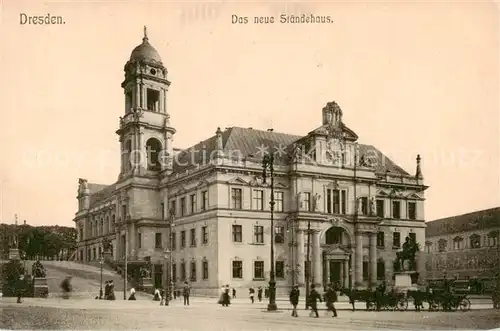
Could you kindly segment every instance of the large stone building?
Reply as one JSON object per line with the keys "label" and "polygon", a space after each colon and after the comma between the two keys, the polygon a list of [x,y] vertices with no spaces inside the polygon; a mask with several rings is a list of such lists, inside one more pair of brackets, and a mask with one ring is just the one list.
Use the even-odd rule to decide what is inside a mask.
{"label": "large stone building", "polygon": [[491,280],[499,273],[500,269],[499,259],[500,251],[499,237],[500,231],[500,207],[498,207],[432,221],[427,223],[425,249],[427,257],[426,270],[429,279],[438,279],[449,278]]}
{"label": "large stone building", "polygon": [[[111,239],[115,261],[123,261],[125,254],[130,262],[150,260],[154,267],[155,282],[161,284],[165,247],[172,246],[173,272],[177,280],[188,279],[195,291],[216,291],[224,284],[242,288],[267,285],[270,268],[270,180],[263,181],[262,155],[274,153],[275,239],[275,264],[278,292],[294,283],[304,285],[307,266],[314,283],[337,281],[345,286],[372,285],[383,279],[393,280],[393,259],[407,235],[421,243],[425,242],[424,184],[418,156],[415,173],[411,175],[398,166],[373,146],[359,144],[357,134],[345,125],[342,111],[336,102],[329,102],[322,110],[322,124],[303,136],[249,128],[233,127],[215,130],[215,135],[186,150],[176,151],[172,145],[172,138],[176,132],[171,123],[167,104],[169,83],[166,69],[158,53],[150,44],[146,33],[142,43],[134,49],[125,67],[124,93],[125,109],[116,132],[121,145],[121,169],[117,182],[111,185],[98,185],[81,178],[78,193],[79,208],[74,220],[78,233],[78,260],[91,261],[99,258],[103,238]],[[419,270],[424,278],[425,264],[419,263]],[[310,264],[306,263],[308,241]],[[170,242],[169,224],[173,224]]]}

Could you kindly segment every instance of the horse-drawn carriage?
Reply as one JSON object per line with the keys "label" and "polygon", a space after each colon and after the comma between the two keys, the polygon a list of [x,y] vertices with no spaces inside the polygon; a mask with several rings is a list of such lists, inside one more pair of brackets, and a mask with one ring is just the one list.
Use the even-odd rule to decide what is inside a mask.
{"label": "horse-drawn carriage", "polygon": [[393,311],[395,310],[404,311],[408,309],[408,300],[405,294],[400,292],[392,291],[386,292],[366,290],[352,290],[344,289],[340,292],[349,298],[349,301],[352,306],[352,310],[355,311],[355,302],[365,302],[366,306],[366,310],[389,310]]}
{"label": "horse-drawn carriage", "polygon": [[416,311],[422,310],[424,301],[428,304],[428,310],[431,311],[455,311],[459,310],[463,312],[469,311],[471,308],[471,303],[466,294],[458,294],[449,292],[442,290],[436,290],[432,292],[414,291],[408,291],[408,297],[412,299],[415,304]]}

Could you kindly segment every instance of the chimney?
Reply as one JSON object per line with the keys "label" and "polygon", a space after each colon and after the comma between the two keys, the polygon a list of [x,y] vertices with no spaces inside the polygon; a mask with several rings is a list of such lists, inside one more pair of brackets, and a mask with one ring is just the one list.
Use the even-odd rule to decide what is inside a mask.
{"label": "chimney", "polygon": [[26,225],[27,223],[25,219],[23,224]]}

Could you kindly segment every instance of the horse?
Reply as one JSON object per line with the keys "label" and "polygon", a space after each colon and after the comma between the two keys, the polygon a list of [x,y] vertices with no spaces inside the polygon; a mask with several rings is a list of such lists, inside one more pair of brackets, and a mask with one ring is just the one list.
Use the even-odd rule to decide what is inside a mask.
{"label": "horse", "polygon": [[357,301],[366,303],[366,310],[374,309],[376,300],[375,299],[375,293],[369,290],[365,290],[347,289],[343,288],[342,290],[341,288],[341,293],[349,298],[349,302],[352,306],[352,310],[355,311],[355,302]]}

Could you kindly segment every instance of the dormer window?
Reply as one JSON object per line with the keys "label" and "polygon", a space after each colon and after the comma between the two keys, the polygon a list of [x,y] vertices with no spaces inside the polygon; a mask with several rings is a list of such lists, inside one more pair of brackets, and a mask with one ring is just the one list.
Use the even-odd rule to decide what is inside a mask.
{"label": "dormer window", "polygon": [[159,91],[152,89],[147,89],[147,110],[152,111],[159,111],[159,107],[160,93]]}

